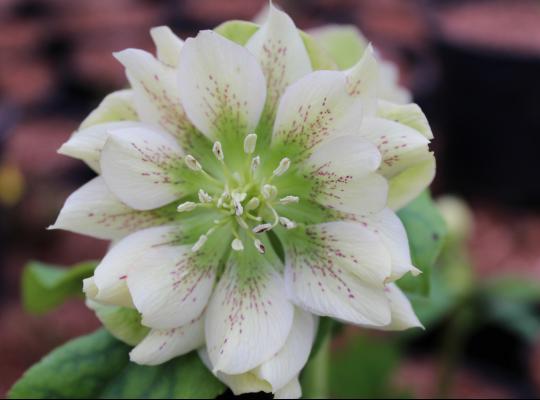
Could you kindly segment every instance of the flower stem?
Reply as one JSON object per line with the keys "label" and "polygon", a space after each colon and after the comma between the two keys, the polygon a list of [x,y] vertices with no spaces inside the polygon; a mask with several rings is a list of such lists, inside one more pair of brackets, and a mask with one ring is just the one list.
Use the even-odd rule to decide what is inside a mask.
{"label": "flower stem", "polygon": [[331,335],[327,335],[323,340],[317,353],[307,365],[303,372],[302,379],[302,386],[303,394],[302,398],[309,399],[322,399],[329,398],[328,376],[329,368]]}

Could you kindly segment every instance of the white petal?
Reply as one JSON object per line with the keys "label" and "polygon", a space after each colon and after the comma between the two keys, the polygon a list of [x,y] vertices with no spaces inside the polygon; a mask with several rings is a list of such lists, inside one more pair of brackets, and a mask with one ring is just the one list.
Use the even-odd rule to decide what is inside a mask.
{"label": "white petal", "polygon": [[[221,381],[229,387],[235,396],[239,396],[243,394],[263,392],[270,393],[272,389],[269,383],[258,378],[254,373],[250,372],[243,373],[241,374],[231,375],[218,371],[214,371],[215,376]],[[200,348],[198,353],[205,366],[211,370],[214,369],[213,368],[206,348]]]}
{"label": "white petal", "polygon": [[142,342],[139,343],[130,353],[130,360],[138,364],[145,365],[158,365],[177,357],[186,354],[203,346],[204,344],[204,325],[203,318],[201,317],[183,326],[166,330],[162,330],[152,329]]}
{"label": "white petal", "polygon": [[414,198],[430,184],[434,176],[435,170],[433,155],[429,150],[429,140],[417,131],[405,125],[392,121],[380,118],[365,118],[360,131],[360,135],[370,141],[378,147],[383,159],[379,171],[388,179],[390,184],[389,198],[390,208],[397,209]]}
{"label": "white petal", "polygon": [[216,271],[219,265],[223,252],[221,248],[214,249],[207,245],[195,253],[191,249],[191,245],[178,246],[173,243],[164,243],[147,250],[133,266],[127,279],[127,283],[136,308],[141,312],[143,325],[158,329],[166,329],[184,325],[196,318],[201,314],[208,303],[214,284]]}
{"label": "white petal", "polygon": [[380,238],[390,255],[392,262],[392,273],[388,280],[394,281],[400,278],[405,274],[411,272],[414,276],[418,275],[421,271],[412,265],[407,234],[401,221],[397,215],[391,210],[387,208],[376,214],[365,216],[354,216],[352,217],[364,225]]}
{"label": "white petal", "polygon": [[310,59],[299,32],[290,17],[285,13],[270,5],[265,23],[260,28],[250,39],[246,45],[247,49],[257,57],[266,78],[267,88],[267,96],[264,117],[269,123],[273,122],[278,102],[285,88],[312,70]]}
{"label": "white petal", "polygon": [[102,150],[109,135],[109,133],[117,129],[136,127],[141,125],[139,122],[123,121],[121,122],[109,122],[91,125],[88,127],[75,132],[68,141],[63,144],[58,151],[58,153],[84,161],[88,166],[98,173],[100,172],[100,158]]}
{"label": "white petal", "polygon": [[176,36],[169,27],[165,26],[151,28],[150,33],[152,38],[156,46],[158,59],[163,63],[174,68],[178,65],[181,50],[183,46],[183,40]]}
{"label": "white petal", "polygon": [[178,81],[182,105],[193,124],[209,138],[215,138],[217,134],[224,131],[236,133],[241,137],[250,132],[256,127],[263,108],[266,96],[266,89],[265,78],[257,61],[251,53],[243,47],[236,44],[211,31],[201,31],[196,38],[191,38],[186,41],[181,53],[180,62],[178,68]]}
{"label": "white petal", "polygon": [[287,145],[295,144],[304,148],[306,157],[310,155],[314,148],[324,142],[339,136],[357,133],[362,120],[362,106],[361,101],[348,95],[345,76],[343,72],[335,71],[315,71],[304,77],[287,88],[280,101],[273,132],[273,141]]}
{"label": "white petal", "polygon": [[107,122],[131,121],[135,121],[139,120],[134,104],[133,91],[131,90],[121,90],[112,93],[106,96],[96,109],[92,111],[82,123],[80,127],[81,130],[91,126]]}
{"label": "white petal", "polygon": [[139,128],[116,130],[110,134],[101,156],[101,170],[106,183],[110,190],[122,201],[135,209],[146,210],[160,207],[180,198],[184,195],[181,178],[177,176],[178,168],[183,165],[181,148],[171,136],[147,129]]}
{"label": "white petal", "polygon": [[[112,304],[133,306],[126,283],[131,271],[140,261],[142,256],[156,246],[164,243],[168,243],[181,236],[180,228],[175,226],[164,226],[142,230],[132,234],[121,240],[114,246],[109,251],[97,267],[94,273],[94,280],[98,290],[97,300]],[[127,295],[128,300],[123,302]]]}
{"label": "white petal", "polygon": [[285,279],[288,294],[295,304],[318,315],[332,317],[363,326],[384,326],[390,322],[390,313],[389,304],[384,292],[384,282],[391,273],[390,256],[378,238],[358,223],[334,222],[307,227],[303,237],[296,238],[287,243]]}
{"label": "white petal", "polygon": [[119,239],[137,230],[165,223],[170,219],[166,213],[159,210],[153,211],[136,211],[121,202],[111,193],[102,177],[96,177],[69,196],[56,221],[49,229],[62,229],[102,239],[111,240]]}
{"label": "white petal", "polygon": [[[240,374],[251,370],[277,353],[283,346],[289,334],[293,320],[293,305],[286,299],[282,277],[269,265],[261,264],[267,261],[261,256],[249,258],[241,267],[242,271],[251,271],[251,277],[240,280],[238,274],[240,269],[237,259],[231,260],[211,299],[207,314],[205,331],[209,355],[214,371],[220,371],[229,374]],[[234,254],[240,258],[247,250],[242,255]]]}
{"label": "white petal", "polygon": [[274,357],[260,365],[254,372],[259,378],[270,383],[274,392],[281,390],[292,380],[297,377],[305,365],[309,357],[316,333],[318,324],[315,316],[296,307],[293,323],[290,333],[284,346]]}
{"label": "white petal", "polygon": [[296,399],[301,398],[302,394],[302,389],[297,376],[281,389],[275,392],[274,399]]}
{"label": "white petal", "polygon": [[349,94],[353,97],[361,100],[364,106],[364,116],[374,116],[377,108],[377,99],[379,92],[380,69],[371,45],[369,45],[356,65],[345,72],[347,77],[347,86]]}
{"label": "white petal", "polygon": [[412,328],[423,328],[423,326],[416,315],[408,299],[402,291],[394,284],[389,284],[387,287],[386,292],[390,302],[392,318],[391,323],[382,329],[392,331],[400,331]]}
{"label": "white petal", "polygon": [[133,89],[135,108],[142,121],[158,125],[165,129],[183,144],[187,136],[194,128],[187,118],[178,95],[176,70],[165,65],[150,54],[144,51],[135,49],[128,49],[114,54],[114,55],[124,66]]}
{"label": "white petal", "polygon": [[375,212],[385,207],[387,198],[388,188],[386,180],[381,176],[375,173],[381,162],[381,157],[377,148],[366,140],[358,136],[343,136],[318,146],[307,162],[307,177],[313,182],[312,199],[326,207],[357,214]]}

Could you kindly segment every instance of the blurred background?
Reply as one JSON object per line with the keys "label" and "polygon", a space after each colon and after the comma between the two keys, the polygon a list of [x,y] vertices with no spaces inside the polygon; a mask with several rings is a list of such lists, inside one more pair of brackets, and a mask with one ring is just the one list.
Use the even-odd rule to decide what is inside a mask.
{"label": "blurred background", "polygon": [[[425,111],[435,134],[433,146],[438,162],[438,174],[431,191],[437,196],[451,194],[464,199],[470,208],[456,207],[468,231],[447,246],[438,266],[441,270],[459,262],[453,271],[473,271],[462,274],[436,272],[445,287],[439,293],[468,290],[467,299],[479,291],[489,291],[498,277],[520,277],[532,283],[540,279],[540,188],[538,174],[540,139],[540,2],[536,0],[276,0],[303,30],[330,23],[356,24],[386,59],[398,65],[401,83],[412,91],[414,99]],[[45,316],[30,316],[23,311],[19,301],[20,274],[29,258],[62,265],[103,257],[107,243],[66,232],[44,230],[53,222],[67,195],[93,176],[85,165],[55,152],[106,94],[126,85],[123,69],[110,53],[130,47],[154,50],[148,32],[152,26],[167,24],[182,38],[230,19],[252,19],[266,4],[266,0],[0,0],[0,359],[0,398],[23,371],[54,347],[75,336],[92,331],[100,325],[81,300],[71,301]],[[406,335],[394,352],[394,342],[348,329],[340,334],[334,346],[336,360],[347,365],[343,347],[352,339],[355,346],[375,348],[379,353],[367,356],[370,371],[342,368],[342,379],[356,379],[365,372],[370,380],[363,393],[375,397],[402,392],[412,397],[446,396],[476,398],[530,398],[540,394],[540,349],[538,292],[526,296],[518,286],[506,304],[495,306],[494,318],[480,323],[475,316],[493,305],[480,302],[464,312],[458,296],[435,317],[427,315],[426,332]],[[335,395],[347,396],[341,387]],[[385,356],[391,363],[381,363]]]}

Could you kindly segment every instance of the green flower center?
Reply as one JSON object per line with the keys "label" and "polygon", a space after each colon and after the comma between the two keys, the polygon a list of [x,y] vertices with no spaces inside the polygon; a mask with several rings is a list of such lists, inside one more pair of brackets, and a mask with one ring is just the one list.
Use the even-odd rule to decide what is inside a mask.
{"label": "green flower center", "polygon": [[178,206],[177,212],[189,212],[199,208],[212,210],[222,216],[214,220],[214,225],[196,241],[192,248],[195,253],[204,246],[209,236],[216,232],[220,227],[231,226],[233,238],[231,245],[232,249],[236,251],[244,251],[245,237],[249,239],[261,254],[265,253],[265,247],[258,236],[273,229],[279,225],[287,229],[293,229],[298,225],[288,218],[279,214],[276,207],[300,202],[300,197],[280,191],[279,179],[289,172],[291,164],[290,158],[284,157],[269,172],[264,172],[268,169],[261,169],[261,157],[254,154],[257,142],[257,134],[248,134],[243,142],[244,163],[236,163],[234,170],[229,167],[220,141],[213,143],[212,151],[220,166],[221,170],[219,174],[209,174],[194,156],[188,154],[184,159],[187,167],[191,170],[204,176],[205,180],[212,182],[214,189],[210,192],[203,189],[198,189],[198,201],[186,201]]}

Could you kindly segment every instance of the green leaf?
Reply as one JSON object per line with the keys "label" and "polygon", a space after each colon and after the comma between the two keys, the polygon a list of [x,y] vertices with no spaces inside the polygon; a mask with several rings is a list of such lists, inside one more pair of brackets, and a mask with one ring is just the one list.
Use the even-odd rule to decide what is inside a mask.
{"label": "green leaf", "polygon": [[446,225],[441,215],[430,196],[429,192],[425,191],[405,207],[398,212],[398,215],[402,221],[408,234],[409,242],[413,264],[423,272],[420,276],[416,277],[406,276],[398,282],[399,286],[406,292],[426,296],[430,294],[430,289],[431,271],[438,256],[443,246],[446,233]]}
{"label": "green leaf", "polygon": [[226,388],[207,369],[194,352],[155,367],[140,366],[130,362],[128,354],[131,348],[114,338],[103,329],[92,334],[74,340],[55,350],[26,372],[9,393],[10,399],[29,398],[54,398],[59,399],[82,398],[213,398],[223,393]]}
{"label": "green leaf", "polygon": [[92,275],[97,263],[92,261],[77,264],[70,268],[64,268],[33,261],[26,265],[22,277],[22,296],[23,304],[26,310],[33,313],[43,313],[52,309],[61,304],[70,297],[79,295],[82,296],[82,280]]}
{"label": "green leaf", "polygon": [[356,336],[345,345],[333,352],[330,361],[330,394],[332,398],[394,398],[396,393],[392,393],[391,386],[391,378],[400,358],[400,352],[396,342],[362,335]]}

